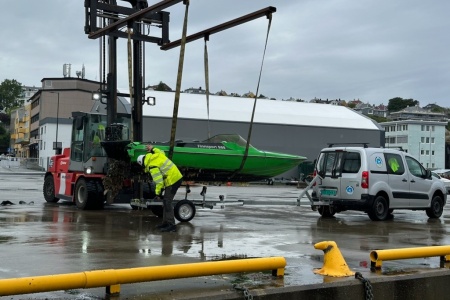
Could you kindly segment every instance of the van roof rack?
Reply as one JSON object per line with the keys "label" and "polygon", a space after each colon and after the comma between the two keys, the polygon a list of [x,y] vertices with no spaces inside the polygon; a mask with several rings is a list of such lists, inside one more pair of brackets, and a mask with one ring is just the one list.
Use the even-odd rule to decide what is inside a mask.
{"label": "van roof rack", "polygon": [[380,148],[391,149],[395,149],[400,151],[405,152],[405,151],[402,146],[398,146],[392,147],[386,146],[388,147],[384,146],[386,147],[382,147]]}
{"label": "van roof rack", "polygon": [[363,145],[364,148],[368,148],[369,143],[364,142],[361,142],[357,143],[328,143],[328,147],[340,146],[351,145]]}

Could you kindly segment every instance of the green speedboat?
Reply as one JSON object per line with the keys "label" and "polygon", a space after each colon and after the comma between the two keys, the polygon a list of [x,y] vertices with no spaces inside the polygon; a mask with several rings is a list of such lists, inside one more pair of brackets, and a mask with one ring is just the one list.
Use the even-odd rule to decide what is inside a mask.
{"label": "green speedboat", "polygon": [[[185,180],[200,181],[220,181],[243,182],[253,181],[267,179],[283,173],[297,166],[306,159],[306,157],[294,155],[259,150],[250,145],[244,167],[239,171],[244,155],[247,141],[237,134],[220,134],[201,142],[189,142],[177,141],[173,151],[173,155],[172,159],[182,172]],[[146,154],[146,143],[132,142],[125,147],[131,163],[135,163],[139,155]],[[155,147],[165,151],[167,156],[169,151],[169,143],[162,143],[152,142],[151,144]]]}

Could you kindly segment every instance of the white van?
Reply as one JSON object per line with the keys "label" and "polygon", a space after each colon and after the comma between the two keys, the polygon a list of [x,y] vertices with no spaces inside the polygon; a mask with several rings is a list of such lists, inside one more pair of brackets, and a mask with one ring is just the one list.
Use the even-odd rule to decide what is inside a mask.
{"label": "white van", "polygon": [[431,176],[431,172],[427,170],[412,156],[402,151],[392,149],[360,147],[330,147],[322,150],[317,160],[315,168],[315,175],[319,175],[318,179],[313,187],[311,198],[312,206],[318,208],[319,213],[324,217],[329,217],[339,212],[347,210],[356,210],[366,212],[371,220],[378,221],[390,218],[394,209],[425,210],[429,218],[439,218],[442,214],[447,195],[445,186],[440,180]]}

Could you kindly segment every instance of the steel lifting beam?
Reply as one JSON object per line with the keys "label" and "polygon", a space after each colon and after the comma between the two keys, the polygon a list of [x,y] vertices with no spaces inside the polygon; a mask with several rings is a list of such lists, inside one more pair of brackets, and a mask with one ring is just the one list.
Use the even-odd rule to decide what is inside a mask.
{"label": "steel lifting beam", "polygon": [[[260,10],[243,16],[221,24],[202,31],[191,35],[186,37],[186,43],[202,38],[207,37],[211,35],[219,32],[239,25],[253,20],[259,18],[263,16],[268,16],[275,12],[276,12],[276,8],[271,6]],[[181,42],[181,39],[168,43],[160,47],[161,50],[168,50],[180,46]]]}
{"label": "steel lifting beam", "polygon": [[146,8],[139,11],[129,16],[119,20],[107,26],[89,34],[87,38],[94,39],[107,35],[120,28],[127,25],[140,20],[145,17],[146,14],[151,13],[157,13],[168,7],[169,7],[183,1],[184,0],[164,0]]}

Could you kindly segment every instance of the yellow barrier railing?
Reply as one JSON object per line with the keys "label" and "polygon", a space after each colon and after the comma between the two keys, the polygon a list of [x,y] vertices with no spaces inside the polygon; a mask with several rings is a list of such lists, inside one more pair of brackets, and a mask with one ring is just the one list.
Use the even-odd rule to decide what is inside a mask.
{"label": "yellow barrier railing", "polygon": [[52,275],[22,278],[0,279],[0,296],[25,294],[81,288],[85,288],[106,287],[106,293],[111,294],[115,294],[120,292],[120,284],[124,284],[141,282],[193,277],[214,275],[230,273],[249,272],[255,272],[268,270],[272,270],[272,275],[277,276],[284,276],[284,269],[286,265],[286,261],[284,257],[271,257],[267,258],[258,258],[197,263],[122,269],[116,269],[88,271],[84,272]]}
{"label": "yellow barrier railing", "polygon": [[449,245],[445,246],[437,246],[421,247],[407,248],[395,249],[375,250],[370,253],[371,265],[371,269],[380,269],[382,265],[382,261],[391,260],[407,259],[427,257],[431,257],[440,256],[442,261],[443,260],[447,262],[450,261],[450,246]]}

